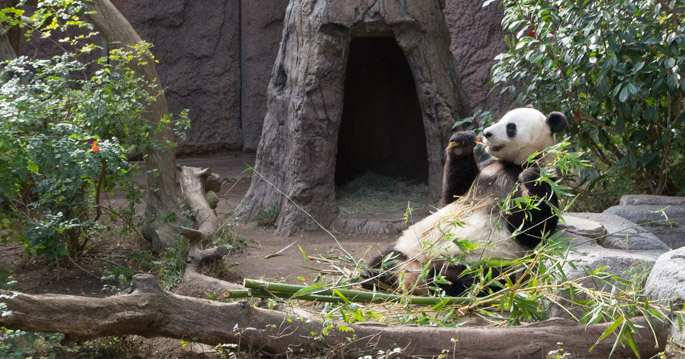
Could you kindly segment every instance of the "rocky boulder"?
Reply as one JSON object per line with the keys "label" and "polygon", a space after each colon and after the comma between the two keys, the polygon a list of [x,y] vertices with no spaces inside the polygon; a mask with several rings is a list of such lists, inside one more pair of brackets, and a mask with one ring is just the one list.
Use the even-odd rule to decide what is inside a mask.
{"label": "rocky boulder", "polygon": [[[658,258],[645,284],[645,292],[648,297],[652,299],[674,300],[677,307],[682,308],[685,297],[685,246],[665,253]],[[673,326],[671,334],[672,338],[680,344],[685,346],[685,331],[681,332],[677,326]]]}
{"label": "rocky boulder", "polygon": [[[643,286],[658,257],[669,250],[658,238],[634,223],[617,216],[593,213],[572,213],[563,215],[567,223],[560,225],[560,230],[565,231],[564,235],[570,238],[569,242],[570,250],[566,257],[567,264],[563,268],[565,276],[570,280],[581,278],[598,269],[605,273],[609,273],[623,280],[631,282],[639,288]],[[619,283],[613,279],[605,282],[586,279],[581,282],[586,288],[610,291],[609,286]],[[553,304],[550,309],[552,315],[563,317],[569,315],[565,310]],[[567,308],[575,315],[581,315],[580,308]]]}
{"label": "rocky boulder", "polygon": [[665,243],[668,248],[679,248],[685,246],[685,197],[658,196],[650,195],[626,195],[621,198],[619,205],[608,208],[603,213],[622,217],[635,223],[646,229]]}

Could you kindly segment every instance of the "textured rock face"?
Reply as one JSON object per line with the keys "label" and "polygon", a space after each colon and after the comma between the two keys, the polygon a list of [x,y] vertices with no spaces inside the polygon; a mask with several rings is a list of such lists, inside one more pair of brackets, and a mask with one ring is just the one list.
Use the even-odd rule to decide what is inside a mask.
{"label": "textured rock face", "polygon": [[241,99],[242,151],[255,152],[261,136],[262,126],[266,112],[266,94],[274,62],[277,55],[283,29],[283,18],[289,0],[241,0],[241,82],[242,94]]}
{"label": "textured rock face", "polygon": [[676,298],[685,299],[685,271],[685,248],[680,248],[665,253],[658,258],[656,264],[647,280],[645,288],[646,294],[655,299]]}
{"label": "textured rock face", "polygon": [[489,72],[494,62],[495,56],[507,49],[504,40],[505,33],[501,27],[501,21],[503,17],[503,10],[495,3],[482,7],[483,1],[457,0],[446,0],[446,6],[444,12],[446,20],[451,36],[451,44],[450,49],[456,58],[457,67],[463,86],[467,90],[468,102],[471,109],[481,109],[494,111],[503,114],[508,108],[509,98],[489,93],[491,87],[487,84],[490,80]]}
{"label": "textured rock face", "polygon": [[[652,299],[666,299],[675,301],[675,307],[682,307],[685,299],[685,259],[685,247],[666,252],[658,258],[645,284],[645,292],[648,297]],[[671,326],[671,338],[681,346],[685,345],[685,328],[681,331],[677,325]]]}
{"label": "textured rock face", "polygon": [[[343,97],[349,46],[353,37],[392,37],[405,57],[413,77],[415,91],[420,105],[420,121],[423,125],[428,160],[428,185],[431,196],[437,199],[441,185],[443,150],[449,137],[451,124],[467,112],[464,98],[457,75],[453,56],[449,51],[449,35],[439,1],[387,1],[353,0],[324,2],[307,0],[292,0],[286,13],[283,35],[268,91],[268,110],[264,122],[263,134],[257,151],[256,168],[261,175],[254,178],[240,212],[251,218],[261,209],[276,205],[280,208],[278,230],[280,234],[290,234],[298,230],[316,228],[316,224],[302,210],[311,214],[323,225],[329,225],[337,214],[334,183],[338,135],[343,114]],[[297,204],[287,201],[279,189]],[[385,136],[391,136],[394,129],[390,127]]]}
{"label": "textured rock face", "polygon": [[575,218],[576,217],[601,223],[606,230],[606,235],[596,237],[601,246],[605,248],[617,249],[629,251],[668,251],[669,247],[656,236],[647,229],[629,220],[622,217],[606,213],[574,213]]}
{"label": "textured rock face", "polygon": [[[180,148],[181,153],[192,154],[200,153],[207,154],[230,150],[255,151],[260,140],[263,121],[266,114],[266,92],[281,39],[284,15],[289,0],[237,0],[229,1],[211,0],[201,1],[179,0],[111,0],[143,38],[155,44],[154,52],[158,61],[157,70],[166,89],[171,112],[177,113],[183,109],[189,109],[192,122],[189,138]],[[488,95],[488,75],[494,56],[505,49],[500,22],[503,14],[495,3],[483,9],[481,3],[464,0],[432,0],[444,7],[444,14],[450,35],[450,49],[456,60],[456,67],[466,92],[462,100],[472,108],[480,108],[504,112],[508,101],[500,96]],[[22,39],[22,54],[51,56],[50,45],[42,46],[37,39],[26,44]],[[334,0],[339,8],[354,7],[348,0]]]}
{"label": "textured rock face", "polygon": [[685,197],[658,196],[646,195],[626,195],[621,198],[619,205],[608,208],[604,213],[615,215],[625,218],[643,227],[659,238],[670,248],[679,248],[685,246]]}
{"label": "textured rock face", "polygon": [[276,55],[282,27],[282,19],[288,0],[242,0],[238,1],[210,0],[197,1],[185,0],[156,1],[152,0],[113,0],[113,2],[143,38],[155,44],[153,51],[159,61],[157,68],[164,85],[171,112],[176,113],[189,108],[192,125],[187,139],[179,149],[182,154],[213,153],[231,150],[255,151],[261,132],[261,126],[266,110],[265,94],[273,62]]}
{"label": "textured rock face", "polygon": [[184,109],[189,109],[192,126],[188,134],[188,139],[179,150],[183,153],[212,152],[240,149],[241,138],[240,123],[240,84],[239,7],[237,1],[211,0],[196,1],[184,0],[155,1],[151,0],[135,1],[115,0],[114,3],[137,31],[143,39],[155,44],[153,51],[159,61],[157,67],[161,82],[166,88],[166,93],[171,113],[177,113]]}

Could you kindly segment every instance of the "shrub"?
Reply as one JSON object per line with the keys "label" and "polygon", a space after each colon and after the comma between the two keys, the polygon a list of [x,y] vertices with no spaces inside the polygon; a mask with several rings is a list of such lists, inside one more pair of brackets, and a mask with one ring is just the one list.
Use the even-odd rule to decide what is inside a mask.
{"label": "shrub", "polygon": [[[150,45],[143,43],[131,48],[110,50],[101,58],[94,55],[100,49],[89,24],[78,19],[85,5],[78,1],[38,2],[38,7],[27,22],[21,19],[25,12],[19,8],[4,8],[0,13],[0,20],[6,26],[28,27],[27,34],[38,32],[43,37],[55,42],[63,53],[48,59],[31,59],[22,57],[0,64],[0,164],[0,206],[4,212],[2,229],[11,229],[15,239],[22,240],[29,249],[49,257],[81,253],[95,233],[103,229],[101,221],[107,217],[114,220],[124,217],[130,221],[139,190],[131,178],[136,166],[127,161],[126,154],[139,151],[147,146],[169,146],[152,140],[153,129],[141,119],[141,115],[155,99],[154,87],[137,76],[133,69],[146,58]],[[101,201],[104,195],[117,189],[126,189],[130,203],[127,211],[110,211]],[[20,222],[20,226],[9,226],[10,219]],[[181,124],[187,124],[187,116],[181,116]],[[52,33],[60,31],[60,38]]]}
{"label": "shrub", "polygon": [[[572,141],[581,150],[590,155],[599,174],[631,174],[632,189],[655,194],[671,194],[685,191],[685,160],[679,152],[682,148],[677,139],[683,136],[685,113],[683,109],[685,53],[685,1],[601,0],[592,1],[558,0],[501,0],[504,10],[503,27],[514,35],[507,38],[508,51],[497,56],[491,75],[497,90],[514,94],[516,104],[530,104],[546,110],[560,109],[569,116]],[[585,172],[583,180],[600,179],[597,173]]]}

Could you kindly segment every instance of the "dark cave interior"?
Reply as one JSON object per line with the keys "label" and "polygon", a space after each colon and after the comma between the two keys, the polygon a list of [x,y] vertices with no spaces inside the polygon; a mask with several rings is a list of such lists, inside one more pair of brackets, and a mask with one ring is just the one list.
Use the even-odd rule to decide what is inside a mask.
{"label": "dark cave interior", "polygon": [[359,37],[351,40],[349,51],[344,89],[343,111],[338,140],[335,179],[336,185],[342,185],[365,173],[370,172],[395,178],[420,183],[427,183],[428,175],[428,164],[425,134],[421,109],[410,65],[393,37]]}

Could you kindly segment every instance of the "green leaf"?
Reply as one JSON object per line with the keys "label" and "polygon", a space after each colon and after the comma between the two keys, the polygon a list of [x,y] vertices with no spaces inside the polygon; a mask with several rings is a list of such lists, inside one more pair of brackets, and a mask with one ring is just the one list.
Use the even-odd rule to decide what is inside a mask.
{"label": "green leaf", "polygon": [[639,359],[640,357],[640,353],[638,348],[634,340],[632,333],[632,328],[631,328],[626,325],[627,328],[624,333],[622,342],[626,343],[633,351],[633,352],[636,356]]}
{"label": "green leaf", "polygon": [[296,297],[308,295],[318,291],[324,290],[327,289],[320,284],[316,284],[300,289],[291,296],[294,298]]}
{"label": "green leaf", "polygon": [[612,324],[607,327],[603,333],[597,340],[593,346],[589,349],[590,351],[598,344],[617,329],[623,322],[626,319],[622,316],[618,318],[612,323]]}
{"label": "green leaf", "polygon": [[644,165],[648,164],[655,160],[658,156],[658,153],[654,152],[652,152],[644,154],[640,160],[640,163]]}
{"label": "green leaf", "polygon": [[676,63],[676,60],[673,58],[668,58],[664,63],[665,67],[670,69],[674,67]]}
{"label": "green leaf", "polygon": [[621,134],[624,133],[625,129],[625,124],[622,118],[621,117],[617,117],[615,121],[616,121],[615,128],[617,133]]}
{"label": "green leaf", "polygon": [[626,102],[630,93],[630,92],[627,86],[624,86],[621,90],[619,96],[619,101],[622,102]]}
{"label": "green leaf", "polygon": [[633,95],[637,95],[639,91],[638,87],[633,84],[634,83],[629,83],[628,86],[628,88],[631,94]]}

